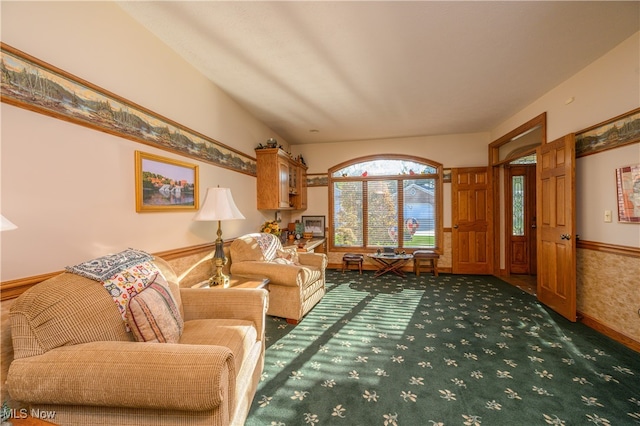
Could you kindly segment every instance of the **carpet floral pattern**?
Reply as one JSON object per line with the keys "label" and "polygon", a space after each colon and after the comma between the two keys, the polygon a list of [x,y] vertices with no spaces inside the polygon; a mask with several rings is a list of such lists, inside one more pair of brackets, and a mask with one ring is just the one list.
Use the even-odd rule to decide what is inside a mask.
{"label": "carpet floral pattern", "polygon": [[293,426],[298,425],[586,425],[640,424],[640,355],[580,324],[571,323],[542,306],[534,297],[494,277],[445,275],[436,278],[426,273],[419,277],[409,274],[406,279],[387,275],[377,278],[370,273],[327,271],[327,295],[298,325],[293,326],[278,318],[268,317],[265,369],[245,425]]}

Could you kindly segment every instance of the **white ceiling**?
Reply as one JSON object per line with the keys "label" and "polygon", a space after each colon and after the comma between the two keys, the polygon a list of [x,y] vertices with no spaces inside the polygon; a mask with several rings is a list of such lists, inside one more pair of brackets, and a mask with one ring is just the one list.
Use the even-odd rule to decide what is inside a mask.
{"label": "white ceiling", "polygon": [[121,1],[121,7],[253,114],[291,144],[312,143],[488,131],[601,56],[640,29],[640,2],[578,1],[555,2],[433,1],[269,1],[255,2],[233,1]]}

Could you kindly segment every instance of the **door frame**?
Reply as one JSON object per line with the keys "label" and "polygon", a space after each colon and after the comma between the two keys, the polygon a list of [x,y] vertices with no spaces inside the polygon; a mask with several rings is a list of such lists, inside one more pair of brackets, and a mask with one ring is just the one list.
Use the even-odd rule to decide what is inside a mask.
{"label": "door frame", "polygon": [[[506,231],[503,222],[507,222],[500,204],[505,201],[501,176],[504,176],[504,165],[510,162],[514,158],[501,158],[500,148],[540,127],[541,139],[541,146],[547,143],[547,125],[546,112],[535,117],[489,144],[489,167],[491,167],[490,182],[494,206],[493,225],[493,243],[494,247],[493,254],[493,275],[500,276],[505,274],[505,270],[501,268],[501,256],[506,253],[506,245],[504,235]],[[518,156],[528,155],[536,152],[536,148],[532,147],[518,153]]]}

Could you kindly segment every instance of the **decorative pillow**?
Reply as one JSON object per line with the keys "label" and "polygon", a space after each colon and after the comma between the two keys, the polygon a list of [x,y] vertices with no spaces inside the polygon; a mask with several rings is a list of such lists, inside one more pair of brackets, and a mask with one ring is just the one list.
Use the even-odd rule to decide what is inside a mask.
{"label": "decorative pillow", "polygon": [[128,303],[127,312],[127,320],[136,340],[142,342],[177,343],[182,333],[184,324],[169,288],[163,285],[153,282],[146,287],[143,291],[133,296]]}
{"label": "decorative pillow", "polygon": [[278,248],[276,255],[276,259],[283,259],[287,261],[289,263],[298,265],[299,263],[299,257],[296,249],[285,248],[281,250],[279,249]]}
{"label": "decorative pillow", "polygon": [[102,285],[112,297],[118,308],[125,324],[126,330],[130,331],[126,316],[127,314],[127,306],[131,297],[141,292],[150,284],[154,282],[168,287],[168,284],[158,269],[150,262],[141,262],[117,273],[108,279],[102,280]]}
{"label": "decorative pillow", "polygon": [[91,260],[82,263],[74,266],[67,266],[64,270],[90,279],[101,282],[106,280],[118,273],[130,267],[142,262],[153,260],[153,256],[145,252],[129,248],[119,253],[107,255]]}

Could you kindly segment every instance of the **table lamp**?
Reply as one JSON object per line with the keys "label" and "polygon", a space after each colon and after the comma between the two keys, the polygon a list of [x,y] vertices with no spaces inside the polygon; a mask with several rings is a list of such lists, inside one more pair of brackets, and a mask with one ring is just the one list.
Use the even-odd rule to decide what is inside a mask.
{"label": "table lamp", "polygon": [[17,229],[17,226],[7,219],[2,215],[0,215],[0,231],[7,231]]}
{"label": "table lamp", "polygon": [[218,221],[217,238],[215,242],[215,251],[213,260],[216,271],[214,275],[209,279],[209,286],[220,286],[229,287],[229,277],[222,272],[222,268],[226,264],[227,260],[224,254],[221,225],[221,221],[225,220],[242,219],[246,219],[236,206],[229,188],[208,188],[203,205],[193,220],[200,221]]}

